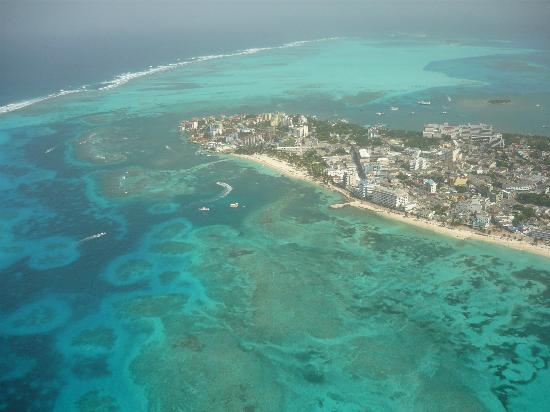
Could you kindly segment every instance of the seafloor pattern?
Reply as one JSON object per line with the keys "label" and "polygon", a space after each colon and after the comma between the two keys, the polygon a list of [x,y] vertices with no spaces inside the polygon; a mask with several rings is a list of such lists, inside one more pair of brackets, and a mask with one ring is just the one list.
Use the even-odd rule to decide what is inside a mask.
{"label": "seafloor pattern", "polygon": [[[329,115],[344,113],[352,118],[375,103],[405,106],[428,94],[445,98],[451,91],[478,102],[498,87],[522,95],[531,104],[545,91],[548,67],[520,78],[491,72],[493,58],[475,60],[485,68],[480,78],[463,59],[499,52],[524,59],[526,51],[450,45],[393,44],[389,47],[354,40],[271,51],[202,63],[135,81],[117,89],[80,96],[66,96],[0,117],[0,193],[0,410],[25,411],[377,411],[545,411],[550,404],[548,363],[550,358],[550,265],[548,259],[487,244],[454,240],[380,218],[361,210],[328,208],[339,196],[240,160],[204,154],[175,132],[178,121],[191,115],[250,110],[301,110]],[[360,89],[359,67],[368,68],[372,56],[398,61],[400,52],[416,57],[392,92],[392,73],[378,90]],[[308,67],[321,67],[333,53],[355,56],[356,77],[338,83],[330,71],[320,71],[310,80]],[[421,71],[430,61],[430,49],[453,59],[456,79],[441,74],[451,68],[441,62]],[[180,81],[198,85],[191,89],[166,88],[166,84]],[[509,116],[489,107],[487,117]],[[419,71],[423,86],[410,84]],[[516,112],[518,119],[529,109],[527,103]],[[272,71],[288,75],[278,83]],[[241,207],[228,208],[235,200]],[[350,66],[340,71],[349,76]]]}

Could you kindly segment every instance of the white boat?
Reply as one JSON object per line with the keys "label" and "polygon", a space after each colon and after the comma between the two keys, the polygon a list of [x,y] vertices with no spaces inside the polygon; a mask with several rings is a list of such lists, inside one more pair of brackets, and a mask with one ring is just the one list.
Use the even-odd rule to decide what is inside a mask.
{"label": "white boat", "polygon": [[421,100],[420,99],[417,103],[417,104],[422,105],[431,105],[431,101]]}
{"label": "white boat", "polygon": [[237,202],[233,202],[235,203],[230,203],[230,208],[237,208],[239,207],[239,203]]}
{"label": "white boat", "polygon": [[541,107],[541,104],[536,104],[536,107]]}
{"label": "white boat", "polygon": [[413,111],[411,111],[411,115],[414,115],[416,113]]}
{"label": "white boat", "polygon": [[198,210],[203,212],[210,211],[210,208],[203,206],[204,207],[200,207]]}
{"label": "white boat", "polygon": [[399,107],[392,106],[391,108],[390,106],[390,110],[393,111],[398,111],[399,109]]}
{"label": "white boat", "polygon": [[383,112],[377,112],[376,115],[381,116],[385,115],[384,114]]}
{"label": "white boat", "polygon": [[447,111],[443,111],[442,114],[445,115],[447,114]]}

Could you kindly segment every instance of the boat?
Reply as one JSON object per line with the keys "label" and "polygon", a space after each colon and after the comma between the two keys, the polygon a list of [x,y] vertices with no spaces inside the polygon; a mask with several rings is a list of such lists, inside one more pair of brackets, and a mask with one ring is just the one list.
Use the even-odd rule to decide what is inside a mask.
{"label": "boat", "polygon": [[381,116],[385,115],[384,114],[383,112],[377,112],[376,115]]}
{"label": "boat", "polygon": [[547,125],[543,125],[540,127],[544,128],[548,128],[548,126]]}
{"label": "boat", "polygon": [[442,114],[445,115],[447,114],[447,111],[442,111]]}
{"label": "boat", "polygon": [[431,105],[431,101],[421,100],[420,99],[417,103],[417,104],[422,105]]}
{"label": "boat", "polygon": [[235,203],[230,203],[230,208],[237,208],[239,207],[239,203],[237,202],[233,202]]}
{"label": "boat", "polygon": [[411,111],[411,115],[414,115],[416,113],[413,111]]}
{"label": "boat", "polygon": [[203,206],[204,207],[200,207],[198,210],[203,212],[210,211],[210,208]]}
{"label": "boat", "polygon": [[390,110],[393,111],[398,111],[399,109],[399,107],[392,106],[391,108],[390,106]]}
{"label": "boat", "polygon": [[536,107],[541,107],[541,104],[536,104]]}

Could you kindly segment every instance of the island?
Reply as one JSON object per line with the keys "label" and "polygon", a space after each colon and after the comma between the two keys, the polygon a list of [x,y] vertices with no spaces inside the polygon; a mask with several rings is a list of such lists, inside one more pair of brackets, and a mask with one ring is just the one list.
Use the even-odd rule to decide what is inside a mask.
{"label": "island", "polygon": [[388,217],[462,239],[479,239],[550,256],[550,137],[530,136],[496,132],[490,124],[426,124],[423,131],[391,130],[380,124],[362,126],[343,119],[326,120],[310,115],[278,112],[186,119],[178,126],[183,138],[200,145],[203,150],[228,154],[263,164],[289,176],[320,184],[343,195],[343,202],[331,206],[336,209],[349,206],[367,209]]}

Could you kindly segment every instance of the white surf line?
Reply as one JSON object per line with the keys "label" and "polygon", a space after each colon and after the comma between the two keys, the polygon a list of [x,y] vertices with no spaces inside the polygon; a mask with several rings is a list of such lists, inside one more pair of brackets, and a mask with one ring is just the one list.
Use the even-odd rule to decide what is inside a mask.
{"label": "white surf line", "polygon": [[0,106],[0,114],[4,114],[18,110],[32,105],[41,102],[55,98],[71,94],[83,92],[87,90],[87,86],[82,86],[81,88],[72,90],[61,90],[58,92],[52,93],[45,96],[30,99],[12,103],[2,106]]}
{"label": "white surf line", "polygon": [[194,63],[198,63],[211,60],[237,56],[254,54],[263,51],[281,49],[302,46],[306,44],[343,39],[345,37],[329,37],[318,39],[291,42],[278,46],[246,49],[232,53],[194,57],[188,60],[149,68],[141,71],[123,73],[116,76],[111,80],[101,82],[102,87],[95,89],[85,85],[78,89],[70,90],[63,90],[40,97],[30,99],[7,104],[8,105],[0,106],[0,115],[15,111],[32,105],[38,103],[58,97],[70,94],[100,90],[108,90],[113,89],[127,83],[132,80],[145,76],[186,66]]}
{"label": "white surf line", "polygon": [[111,81],[102,82],[105,86],[99,88],[99,90],[108,90],[118,87],[135,79],[153,74],[175,69],[189,65],[193,63],[198,63],[207,61],[239,56],[255,54],[264,51],[282,49],[302,46],[306,44],[340,39],[340,37],[332,37],[313,40],[297,41],[284,44],[280,46],[252,48],[246,49],[231,53],[194,57],[185,61],[152,67],[146,70],[135,72],[129,72],[118,75]]}
{"label": "white surf line", "polygon": [[79,240],[78,243],[84,243],[84,242],[99,238],[104,236],[108,234],[105,232],[101,232],[84,238]]}

